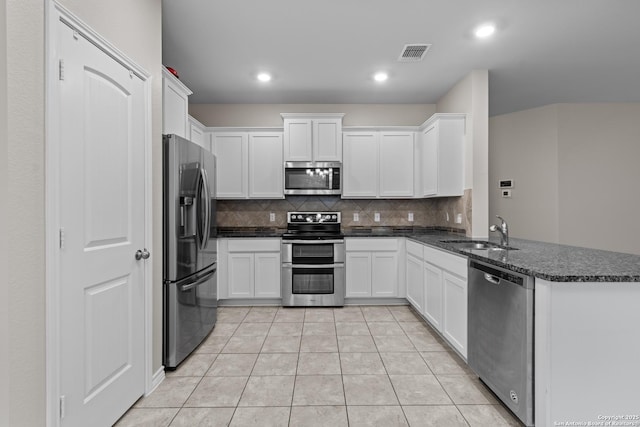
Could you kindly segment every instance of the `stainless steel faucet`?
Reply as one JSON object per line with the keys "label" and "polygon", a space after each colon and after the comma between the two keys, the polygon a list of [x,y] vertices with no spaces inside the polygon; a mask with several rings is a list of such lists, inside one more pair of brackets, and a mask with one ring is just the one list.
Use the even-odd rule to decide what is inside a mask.
{"label": "stainless steel faucet", "polygon": [[509,240],[508,225],[506,221],[501,217],[498,215],[495,216],[501,220],[501,225],[499,226],[495,225],[491,225],[489,229],[490,229],[491,232],[499,231],[501,235],[501,243],[504,247],[509,245]]}

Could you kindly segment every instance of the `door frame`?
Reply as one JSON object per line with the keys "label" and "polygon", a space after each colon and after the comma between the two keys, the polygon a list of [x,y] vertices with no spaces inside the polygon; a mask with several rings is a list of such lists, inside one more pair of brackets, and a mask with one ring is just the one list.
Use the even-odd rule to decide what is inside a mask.
{"label": "door frame", "polygon": [[[60,116],[58,107],[60,100],[57,89],[59,68],[59,42],[57,32],[58,25],[62,22],[128,69],[143,81],[145,97],[144,149],[145,167],[144,198],[145,210],[144,247],[152,248],[152,118],[152,75],[137,64],[86,24],[54,0],[47,0],[45,6],[45,160],[45,256],[46,380],[46,427],[58,427],[61,423],[60,382],[60,285],[60,220],[59,216],[60,200],[60,174],[59,159],[61,144],[59,137]],[[155,257],[160,260],[161,254],[153,254],[151,258],[144,263],[144,358],[145,396],[154,390],[164,379],[164,371],[162,365],[156,373],[152,372],[153,366],[153,304],[153,266]]]}

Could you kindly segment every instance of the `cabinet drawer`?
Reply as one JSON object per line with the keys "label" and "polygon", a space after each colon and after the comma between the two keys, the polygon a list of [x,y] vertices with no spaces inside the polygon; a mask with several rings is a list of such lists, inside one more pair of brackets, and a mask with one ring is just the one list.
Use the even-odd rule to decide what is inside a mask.
{"label": "cabinet drawer", "polygon": [[435,265],[445,270],[447,270],[461,277],[466,279],[467,275],[467,257],[459,256],[428,246],[424,246],[424,260]]}
{"label": "cabinet drawer", "polygon": [[345,241],[345,247],[346,251],[397,251],[398,247],[398,243],[396,238],[347,238]]}
{"label": "cabinet drawer", "polygon": [[228,252],[280,252],[280,239],[228,239]]}
{"label": "cabinet drawer", "polygon": [[407,240],[406,244],[406,248],[407,252],[408,253],[412,255],[421,260],[423,259],[423,249],[424,245],[410,240]]}

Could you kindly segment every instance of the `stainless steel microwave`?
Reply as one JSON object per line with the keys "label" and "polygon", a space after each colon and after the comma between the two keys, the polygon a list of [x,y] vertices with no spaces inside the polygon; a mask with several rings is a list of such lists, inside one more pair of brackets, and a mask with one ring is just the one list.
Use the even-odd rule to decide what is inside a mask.
{"label": "stainless steel microwave", "polygon": [[339,162],[285,162],[284,177],[284,195],[337,195],[341,194],[341,170],[342,164]]}

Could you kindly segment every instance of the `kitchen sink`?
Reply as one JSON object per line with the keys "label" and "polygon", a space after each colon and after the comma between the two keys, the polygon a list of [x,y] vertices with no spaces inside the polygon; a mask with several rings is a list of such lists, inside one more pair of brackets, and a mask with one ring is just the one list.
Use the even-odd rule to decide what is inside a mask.
{"label": "kitchen sink", "polygon": [[516,248],[501,245],[496,243],[485,241],[459,240],[441,240],[440,242],[452,245],[456,248],[462,250],[516,250]]}

